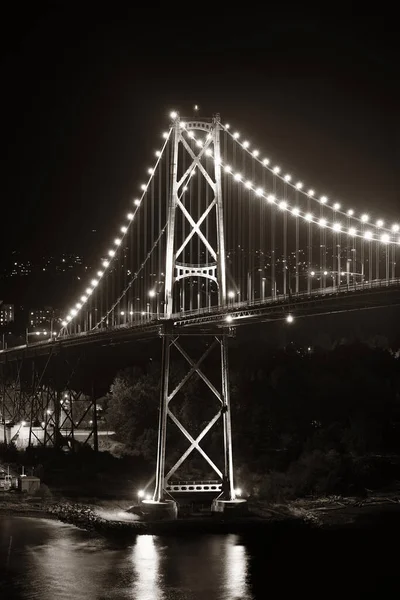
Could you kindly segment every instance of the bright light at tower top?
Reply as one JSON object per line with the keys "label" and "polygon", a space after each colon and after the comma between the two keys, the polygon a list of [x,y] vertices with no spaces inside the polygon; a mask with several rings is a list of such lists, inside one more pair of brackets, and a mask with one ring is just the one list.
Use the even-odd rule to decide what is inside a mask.
{"label": "bright light at tower top", "polygon": [[178,114],[176,111],[171,111],[170,116],[171,119],[175,120],[177,118]]}

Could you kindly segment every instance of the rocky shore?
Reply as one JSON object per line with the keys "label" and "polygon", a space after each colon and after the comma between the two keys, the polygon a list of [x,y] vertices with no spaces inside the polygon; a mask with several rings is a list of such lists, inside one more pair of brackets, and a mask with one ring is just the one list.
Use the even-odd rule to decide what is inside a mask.
{"label": "rocky shore", "polygon": [[199,516],[187,517],[172,521],[147,521],[128,513],[122,508],[110,510],[103,507],[67,501],[35,502],[22,499],[18,500],[0,501],[0,513],[13,514],[24,516],[55,519],[101,535],[123,537],[141,534],[170,535],[181,535],[197,533],[229,533],[250,534],[261,529],[269,530],[283,526],[293,528],[327,528],[367,526],[378,524],[382,516],[400,517],[400,500],[396,497],[378,496],[363,500],[337,497],[300,500],[287,504],[271,505],[261,502],[250,503],[250,511],[248,516],[229,519],[213,516]]}

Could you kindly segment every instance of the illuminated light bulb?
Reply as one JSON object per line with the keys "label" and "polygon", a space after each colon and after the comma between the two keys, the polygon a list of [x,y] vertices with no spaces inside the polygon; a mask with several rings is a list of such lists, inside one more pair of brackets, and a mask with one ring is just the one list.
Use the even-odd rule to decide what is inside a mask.
{"label": "illuminated light bulb", "polygon": [[124,310],[123,312],[122,310],[120,313],[121,316],[124,316],[125,314]]}
{"label": "illuminated light bulb", "polygon": [[156,293],[154,290],[150,290],[149,292],[149,296],[151,297],[155,297]]}
{"label": "illuminated light bulb", "polygon": [[251,181],[247,181],[245,184],[245,187],[249,189],[252,187],[252,183]]}
{"label": "illuminated light bulb", "polygon": [[183,189],[184,193],[185,192],[188,190],[188,186],[184,186]]}
{"label": "illuminated light bulb", "polygon": [[172,111],[170,114],[170,118],[172,119],[176,119],[177,117],[178,116],[176,111]]}
{"label": "illuminated light bulb", "polygon": [[168,137],[168,133],[167,132],[163,132],[162,137],[165,139],[169,138]]}
{"label": "illuminated light bulb", "polygon": [[325,275],[323,276],[325,276],[329,275],[328,274],[327,270],[326,272],[325,270],[323,274]]}
{"label": "illuminated light bulb", "polygon": [[77,304],[76,302],[76,307],[78,310],[82,308],[82,303],[78,302]]}
{"label": "illuminated light bulb", "polygon": [[311,213],[307,213],[305,216],[305,219],[309,222],[311,222],[313,218],[313,215]]}
{"label": "illuminated light bulb", "polygon": [[140,188],[142,189],[140,190],[146,191],[147,187],[145,184],[141,184]]}
{"label": "illuminated light bulb", "polygon": [[275,174],[279,174],[281,169],[280,168],[279,166],[275,166],[273,169],[273,171]]}
{"label": "illuminated light bulb", "polygon": [[102,266],[105,268],[107,268],[109,265],[109,261],[105,260],[102,262]]}
{"label": "illuminated light bulb", "polygon": [[299,208],[295,207],[292,210],[292,214],[295,216],[299,216],[300,212]]}
{"label": "illuminated light bulb", "polygon": [[134,202],[135,206],[140,206],[141,202],[140,199],[135,199]]}
{"label": "illuminated light bulb", "polygon": [[141,314],[143,316],[146,314],[145,311],[142,311]]}
{"label": "illuminated light bulb", "polygon": [[364,234],[364,238],[369,240],[372,239],[372,232],[370,231],[366,231]]}
{"label": "illuminated light bulb", "polygon": [[369,218],[368,214],[363,214],[361,217],[361,221],[365,223],[369,221]]}
{"label": "illuminated light bulb", "polygon": [[392,231],[396,233],[397,232],[400,230],[400,226],[398,224],[394,224],[392,227]]}
{"label": "illuminated light bulb", "polygon": [[195,168],[191,171],[190,176],[191,177],[195,176],[196,172]]}
{"label": "illuminated light bulb", "polygon": [[67,323],[69,323],[71,320],[72,318],[69,314],[66,318]]}
{"label": "illuminated light bulb", "polygon": [[379,219],[378,221],[377,219],[376,226],[379,228],[383,227],[384,223],[385,222],[381,219]]}
{"label": "illuminated light bulb", "polygon": [[122,226],[120,229],[120,230],[122,233],[126,233],[127,229],[127,228],[126,226]]}
{"label": "illuminated light bulb", "polygon": [[321,196],[320,198],[320,202],[323,204],[326,204],[328,200],[329,199],[325,196]]}
{"label": "illuminated light bulb", "polygon": [[338,232],[340,231],[342,226],[341,225],[340,223],[334,223],[333,226],[333,230]]}
{"label": "illuminated light bulb", "polygon": [[254,157],[257,157],[259,155],[259,151],[257,150],[253,150],[252,154],[253,154]]}
{"label": "illuminated light bulb", "polygon": [[301,189],[303,187],[303,183],[299,181],[300,182],[297,182],[295,187],[298,189]]}
{"label": "illuminated light bulb", "polygon": [[239,132],[235,132],[233,135],[234,140],[235,139],[238,139],[240,136]]}
{"label": "illuminated light bulb", "polygon": [[90,295],[93,291],[93,289],[89,287],[85,290],[87,295]]}
{"label": "illuminated light bulb", "polygon": [[146,500],[148,501],[151,500],[151,496],[150,494],[146,494],[145,499]]}
{"label": "illuminated light bulb", "polygon": [[236,496],[241,496],[242,492],[241,488],[237,488],[233,490],[235,491],[234,492]]}
{"label": "illuminated light bulb", "polygon": [[230,124],[228,122],[226,125],[225,123],[225,128],[228,129],[230,128]]}
{"label": "illuminated light bulb", "polygon": [[339,204],[341,203],[336,202],[333,206],[334,210],[339,210],[341,205]]}
{"label": "illuminated light bulb", "polygon": [[265,166],[269,165],[270,161],[268,158],[264,158],[262,162],[264,166]]}
{"label": "illuminated light bulb", "polygon": [[101,278],[103,276],[104,272],[102,271],[97,271],[97,276]]}
{"label": "illuminated light bulb", "polygon": [[350,209],[347,211],[347,215],[349,216],[353,216],[354,212],[352,209]]}
{"label": "illuminated light bulb", "polygon": [[94,279],[91,280],[91,284],[94,288],[95,287],[98,285],[98,280]]}
{"label": "illuminated light bulb", "polygon": [[74,316],[77,314],[77,310],[75,309],[71,309],[70,313],[73,317]]}
{"label": "illuminated light bulb", "polygon": [[231,167],[228,165],[227,164],[224,168],[225,172],[229,172],[227,173],[231,172]]}
{"label": "illuminated light bulb", "polygon": [[284,176],[284,180],[287,182],[290,182],[291,180],[291,175],[287,174]]}
{"label": "illuminated light bulb", "polygon": [[212,154],[212,152],[210,148],[207,148],[205,152],[205,153],[207,156],[211,156]]}
{"label": "illuminated light bulb", "polygon": [[149,168],[148,171],[149,174],[153,174],[154,171],[153,168]]}
{"label": "illuminated light bulb", "polygon": [[114,244],[116,245],[120,245],[121,241],[121,239],[119,238],[115,238],[114,240]]}
{"label": "illuminated light bulb", "polygon": [[288,314],[290,315],[287,315],[286,320],[288,323],[292,323],[294,319],[292,315]]}
{"label": "illuminated light bulb", "polygon": [[194,138],[194,133],[191,131],[188,132],[188,137],[192,139]]}
{"label": "illuminated light bulb", "polygon": [[247,149],[249,147],[249,143],[248,141],[244,141],[243,143],[243,147]]}
{"label": "illuminated light bulb", "polygon": [[281,201],[279,204],[279,208],[282,210],[286,210],[287,208],[287,202],[285,201]]}
{"label": "illuminated light bulb", "polygon": [[275,196],[273,194],[269,194],[267,197],[267,201],[270,203],[274,203],[275,201]]}
{"label": "illuminated light bulb", "polygon": [[230,298],[234,298],[235,294],[233,291],[229,291],[228,293],[228,297]]}
{"label": "illuminated light bulb", "polygon": [[65,320],[63,320],[61,324],[62,324],[63,327],[67,327],[66,326],[68,322]]}
{"label": "illuminated light bulb", "polygon": [[234,179],[237,181],[241,181],[241,174],[237,173],[234,175]]}
{"label": "illuminated light bulb", "polygon": [[129,314],[132,316],[134,314],[133,310],[132,312],[131,310]]}
{"label": "illuminated light bulb", "polygon": [[388,243],[390,241],[390,237],[387,233],[383,233],[385,234],[382,234],[381,238],[381,242],[386,243]]}
{"label": "illuminated light bulb", "polygon": [[115,255],[115,251],[113,250],[109,250],[108,253],[109,256],[112,257]]}
{"label": "illuminated light bulb", "polygon": [[319,225],[322,227],[325,227],[327,224],[327,220],[323,218],[322,217],[319,221]]}
{"label": "illuminated light bulb", "polygon": [[315,271],[311,271],[310,275],[313,277],[314,275],[315,277]]}
{"label": "illuminated light bulb", "polygon": [[134,214],[132,213],[128,213],[127,215],[127,219],[129,220],[133,220],[134,218]]}
{"label": "illuminated light bulb", "polygon": [[227,315],[225,318],[225,321],[229,323],[233,321],[233,317],[231,315]]}
{"label": "illuminated light bulb", "polygon": [[313,189],[309,189],[311,190],[308,190],[308,195],[312,197],[313,195],[314,197],[314,193],[315,193]]}
{"label": "illuminated light bulb", "polygon": [[85,303],[87,301],[87,297],[86,295],[82,295],[84,296],[80,296],[82,297],[80,298],[83,303]]}
{"label": "illuminated light bulb", "polygon": [[203,145],[203,144],[202,140],[198,139],[197,141],[196,139],[196,144],[198,147],[202,147]]}
{"label": "illuminated light bulb", "polygon": [[356,234],[356,229],[354,227],[350,227],[348,231],[349,235],[351,236],[355,236]]}
{"label": "illuminated light bulb", "polygon": [[262,188],[257,188],[255,193],[256,193],[257,196],[262,196],[264,193]]}
{"label": "illuminated light bulb", "polygon": [[185,128],[186,127],[186,123],[182,121],[180,123],[180,127],[183,128]]}
{"label": "illuminated light bulb", "polygon": [[161,155],[161,153],[158,149],[155,153],[156,158],[157,157],[160,157]]}

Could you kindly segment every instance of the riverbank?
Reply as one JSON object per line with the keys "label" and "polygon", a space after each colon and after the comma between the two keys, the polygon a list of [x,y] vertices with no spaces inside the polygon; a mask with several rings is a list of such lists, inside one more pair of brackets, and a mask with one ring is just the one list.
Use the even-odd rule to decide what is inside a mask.
{"label": "riverbank", "polygon": [[66,501],[40,501],[18,497],[0,498],[0,514],[14,515],[52,519],[71,524],[83,529],[105,535],[129,536],[138,534],[173,535],[184,535],[190,533],[249,533],[283,526],[293,528],[311,527],[324,529],[374,526],[387,516],[400,517],[400,502],[397,495],[372,495],[362,500],[355,498],[329,497],[301,499],[285,504],[270,504],[260,501],[249,501],[249,516],[226,519],[216,516],[193,516],[170,521],[145,521],[136,515],[129,514],[116,502],[83,503]]}

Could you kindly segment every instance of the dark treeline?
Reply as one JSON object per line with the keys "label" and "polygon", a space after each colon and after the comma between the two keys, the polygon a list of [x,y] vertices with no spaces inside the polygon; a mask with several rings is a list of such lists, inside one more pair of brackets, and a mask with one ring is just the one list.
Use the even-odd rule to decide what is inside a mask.
{"label": "dark treeline", "polygon": [[[290,345],[277,352],[265,351],[260,344],[235,347],[230,350],[232,421],[234,436],[235,470],[238,482],[248,491],[274,499],[320,493],[364,493],[366,489],[384,486],[398,478],[397,458],[400,454],[400,386],[399,361],[396,353],[382,346],[378,339],[371,344],[343,343],[328,351]],[[107,419],[128,451],[152,463],[156,455],[160,371],[158,365],[151,363],[148,368],[124,370],[117,375],[105,403]],[[204,383],[195,375],[171,403],[170,408],[194,438],[218,409],[218,402],[210,396]],[[211,476],[204,461],[193,453],[177,473],[178,479]],[[170,424],[168,436],[168,461],[171,465],[188,444],[174,426]],[[215,428],[204,439],[202,445],[216,462],[220,462],[221,431]],[[186,371],[185,364],[174,363],[172,386],[180,380]],[[208,364],[208,372],[214,371],[213,381],[217,382],[218,372],[217,365]]]}

